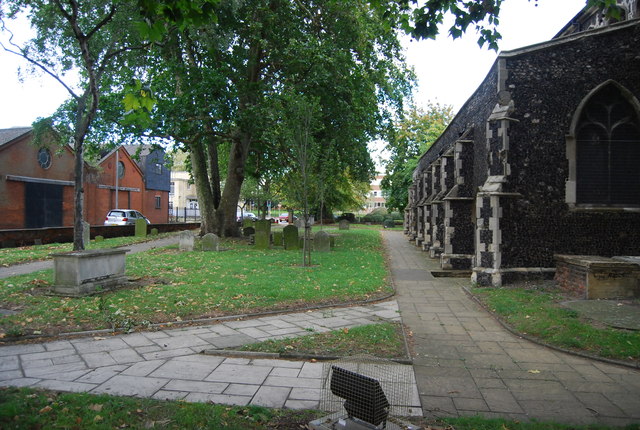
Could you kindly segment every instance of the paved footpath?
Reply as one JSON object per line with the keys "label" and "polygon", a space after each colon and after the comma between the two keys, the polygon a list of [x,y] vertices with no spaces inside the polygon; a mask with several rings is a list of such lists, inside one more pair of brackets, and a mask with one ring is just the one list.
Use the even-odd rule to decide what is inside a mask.
{"label": "paved footpath", "polygon": [[[272,339],[296,336],[400,319],[395,299],[378,304],[278,315],[200,326],[105,337],[96,336],[34,344],[24,344],[0,347],[0,386],[28,386],[64,391],[99,393],[198,402],[211,402],[236,405],[257,405],[269,407],[300,409],[318,409],[320,400],[323,364],[319,362],[250,358],[236,358],[200,354],[204,350],[237,347],[241,345]],[[420,415],[419,400],[415,388],[410,413]]]}
{"label": "paved footpath", "polygon": [[640,422],[640,371],[589,360],[554,351],[519,338],[509,333],[465,294],[461,287],[469,282],[465,279],[435,278],[429,273],[438,266],[398,231],[385,231],[383,235],[397,292],[396,300],[371,305],[278,315],[209,325],[116,336],[79,338],[43,343],[0,347],[0,385],[45,387],[56,390],[114,394],[244,405],[248,404],[293,408],[315,408],[319,406],[322,364],[314,362],[221,357],[200,354],[201,350],[229,347],[264,340],[324,331],[386,320],[397,320],[399,310],[403,322],[413,333],[415,356],[413,365],[419,393],[411,403],[427,417],[482,415],[488,417],[502,417],[524,421],[532,418],[574,424],[596,423],[618,425]]}
{"label": "paved footpath", "polygon": [[621,425],[640,422],[640,370],[606,364],[551,350],[515,336],[508,332],[486,312],[466,295],[461,286],[468,284],[468,279],[434,278],[429,271],[439,269],[438,265],[397,231],[385,231],[383,235],[389,254],[392,276],[398,293],[396,297],[403,322],[413,333],[415,344],[414,368],[424,415],[430,417],[482,415],[488,417],[504,417],[523,421],[531,419],[577,424],[594,424]]}

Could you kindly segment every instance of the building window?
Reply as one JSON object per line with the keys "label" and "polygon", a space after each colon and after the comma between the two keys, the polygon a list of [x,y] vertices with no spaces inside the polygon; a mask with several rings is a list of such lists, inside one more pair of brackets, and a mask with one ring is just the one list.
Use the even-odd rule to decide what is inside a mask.
{"label": "building window", "polygon": [[122,161],[118,161],[117,168],[117,174],[118,178],[123,178],[125,171],[125,166],[123,162]]}
{"label": "building window", "polygon": [[613,83],[609,83],[602,86],[590,96],[580,112],[575,131],[575,203],[581,205],[622,207],[627,206],[640,206],[640,132],[640,114],[636,106],[624,95],[619,86]]}
{"label": "building window", "polygon": [[170,194],[173,195],[175,191],[175,182],[170,182]]}
{"label": "building window", "polygon": [[161,196],[155,196],[155,208],[157,209],[161,209]]}
{"label": "building window", "polygon": [[154,168],[155,173],[161,176],[163,167],[161,163],[155,163]]}
{"label": "building window", "polygon": [[44,169],[48,169],[51,165],[52,161],[52,157],[50,151],[46,148],[41,148],[38,152],[37,156],[39,165]]}

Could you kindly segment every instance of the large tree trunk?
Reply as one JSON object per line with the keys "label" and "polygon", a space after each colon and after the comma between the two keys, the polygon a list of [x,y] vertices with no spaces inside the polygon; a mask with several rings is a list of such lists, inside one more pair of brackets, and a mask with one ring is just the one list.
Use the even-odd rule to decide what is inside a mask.
{"label": "large tree trunk", "polygon": [[[85,250],[84,235],[84,168],[83,144],[92,120],[97,108],[97,92],[94,85],[90,85],[90,88],[94,89],[93,96],[88,92],[77,99],[76,118],[74,136],[74,150],[75,154],[74,165],[74,232],[73,251]],[[89,100],[89,109],[86,109],[88,98]]]}
{"label": "large tree trunk", "polygon": [[220,234],[226,237],[231,237],[240,235],[236,219],[236,212],[241,189],[245,173],[245,165],[248,154],[251,141],[251,135],[243,133],[240,138],[234,141],[231,148],[227,177],[219,208],[219,219],[222,218],[222,226]]}
{"label": "large tree trunk", "polygon": [[190,150],[191,160],[194,179],[196,186],[198,198],[198,202],[201,218],[200,234],[203,235],[210,232],[217,232],[218,228],[218,224],[216,218],[216,208],[207,169],[207,157],[202,143],[198,142],[191,145]]}
{"label": "large tree trunk", "polygon": [[216,210],[218,210],[221,198],[220,173],[219,167],[218,146],[218,141],[214,136],[212,127],[209,125],[209,132],[207,140],[207,145],[208,165],[210,185],[212,193],[213,203]]}
{"label": "large tree trunk", "polygon": [[74,165],[74,172],[75,176],[74,183],[74,232],[73,251],[85,250],[84,237],[83,213],[84,203],[84,191],[83,187],[84,183],[83,154],[83,138],[76,132],[74,139],[74,150],[75,154]]}

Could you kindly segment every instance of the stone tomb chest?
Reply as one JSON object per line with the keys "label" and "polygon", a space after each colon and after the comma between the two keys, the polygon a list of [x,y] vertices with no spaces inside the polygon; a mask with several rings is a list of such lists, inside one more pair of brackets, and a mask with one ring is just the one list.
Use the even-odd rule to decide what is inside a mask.
{"label": "stone tomb chest", "polygon": [[555,255],[556,265],[556,272],[555,279],[563,290],[585,299],[607,299],[640,297],[640,265],[624,257],[615,257],[611,258],[596,256],[562,255]]}
{"label": "stone tomb chest", "polygon": [[54,262],[54,280],[53,293],[70,296],[81,296],[93,294],[103,289],[111,289],[128,281],[125,275],[125,255],[130,249],[114,249],[87,250],[56,254],[52,254]]}

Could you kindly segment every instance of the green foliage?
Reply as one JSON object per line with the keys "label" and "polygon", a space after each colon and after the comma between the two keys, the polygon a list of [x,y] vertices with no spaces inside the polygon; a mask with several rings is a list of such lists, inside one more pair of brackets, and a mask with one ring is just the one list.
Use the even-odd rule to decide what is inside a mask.
{"label": "green foliage", "polygon": [[502,288],[496,289],[489,288],[473,290],[493,312],[497,314],[518,331],[537,337],[545,342],[567,348],[580,350],[604,357],[626,360],[633,360],[640,356],[640,332],[608,328],[596,327],[588,321],[581,319],[575,311],[563,308],[558,303],[564,299],[555,292],[534,289],[512,288]]}
{"label": "green foliage", "polygon": [[[72,243],[50,243],[50,244],[27,246],[15,248],[0,248],[0,266],[5,266],[23,263],[51,259],[50,254],[55,253],[70,252],[72,249]],[[118,247],[152,240],[149,238],[131,236],[125,237],[110,238],[100,241],[95,240],[86,245],[88,249],[98,249]],[[165,233],[156,236],[152,239],[154,240],[169,236],[171,233]]]}
{"label": "green foliage", "polygon": [[179,429],[254,429],[277,428],[280,420],[307,422],[315,417],[308,412],[284,411],[253,406],[238,407],[215,404],[179,402],[171,402],[148,399],[79,393],[66,393],[24,388],[1,388],[0,393],[0,427],[4,429],[67,428],[100,429],[132,428]]}
{"label": "green foliage", "polygon": [[458,430],[626,430],[636,430],[640,429],[640,425],[634,424],[623,427],[618,427],[603,425],[596,425],[592,424],[588,425],[564,424],[550,422],[530,421],[514,421],[498,418],[484,418],[480,416],[473,416],[471,417],[449,418],[443,418],[437,421],[438,427],[448,428]]}
{"label": "green foliage", "polygon": [[413,180],[412,176],[419,158],[436,140],[442,133],[453,117],[452,106],[443,106],[437,104],[429,104],[426,111],[414,107],[396,124],[395,131],[389,138],[386,148],[391,154],[386,166],[385,178],[381,181],[381,186],[386,196],[386,207],[403,211],[408,202],[408,189]]}
{"label": "green foliage", "polygon": [[0,302],[7,308],[22,308],[19,314],[4,316],[0,321],[0,335],[18,327],[24,335],[39,331],[44,333],[117,327],[126,330],[153,322],[164,322],[219,315],[234,314],[263,310],[286,309],[302,304],[332,303],[378,297],[392,291],[385,281],[387,275],[379,232],[374,230],[352,229],[341,233],[336,247],[329,253],[315,255],[313,267],[304,268],[292,259],[291,253],[278,249],[260,251],[242,242],[227,241],[221,244],[226,252],[179,252],[175,246],[127,256],[127,274],[136,280],[137,286],[103,293],[98,296],[74,298],[50,296],[45,294],[53,279],[52,270],[0,280]]}
{"label": "green foliage", "polygon": [[[396,323],[381,323],[355,327],[287,339],[277,340],[271,340],[246,345],[240,348],[241,350],[279,353],[283,354],[292,353],[323,356],[344,356],[358,354],[367,354],[383,358],[399,358],[405,356],[404,338],[401,327]],[[333,317],[332,313],[326,317]]]}

